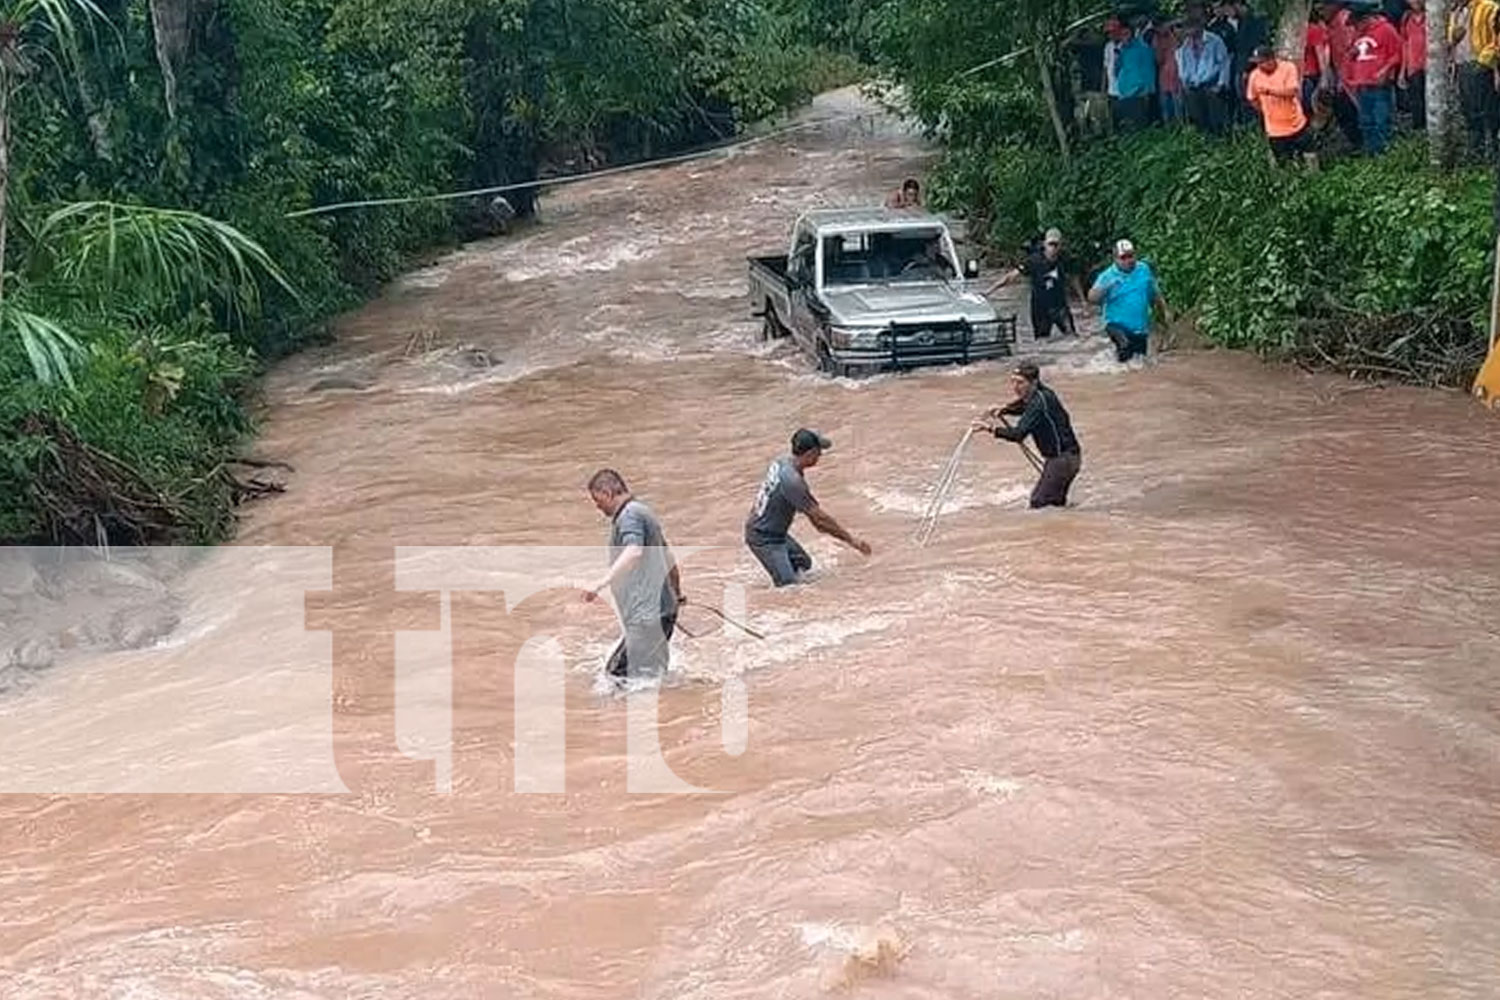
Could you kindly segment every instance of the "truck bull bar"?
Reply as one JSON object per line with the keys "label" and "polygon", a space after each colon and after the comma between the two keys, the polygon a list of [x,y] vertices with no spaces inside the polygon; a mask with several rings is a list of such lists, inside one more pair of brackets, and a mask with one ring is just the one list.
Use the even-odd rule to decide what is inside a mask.
{"label": "truck bull bar", "polygon": [[[891,322],[882,336],[888,340],[888,363],[895,371],[952,361],[955,348],[959,354],[958,363],[964,365],[970,363],[974,348],[972,324],[965,318],[953,324],[946,324],[934,330],[932,324]],[[1013,314],[1006,317],[996,317],[999,328],[994,347],[1011,354],[1017,339],[1018,317]],[[990,347],[990,342],[985,342],[984,347]]]}

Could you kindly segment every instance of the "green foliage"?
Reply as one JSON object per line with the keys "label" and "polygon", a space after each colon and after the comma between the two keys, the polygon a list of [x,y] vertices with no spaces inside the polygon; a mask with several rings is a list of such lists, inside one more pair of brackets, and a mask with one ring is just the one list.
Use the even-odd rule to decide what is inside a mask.
{"label": "green foliage", "polygon": [[[1278,355],[1320,354],[1338,360],[1330,337],[1359,339],[1363,350],[1386,349],[1366,342],[1364,331],[1380,330],[1386,345],[1419,328],[1483,345],[1492,252],[1490,180],[1482,169],[1441,176],[1429,170],[1421,142],[1402,144],[1384,157],[1336,162],[1316,173],[1273,165],[1262,138],[1248,133],[1220,142],[1186,130],[1159,130],[1092,145],[1065,166],[1047,148],[1007,146],[952,151],[932,186],[935,203],[975,216],[1001,252],[1012,253],[1044,227],[1057,226],[1067,234],[1073,252],[1094,265],[1107,264],[1110,244],[1121,237],[1133,239],[1156,268],[1169,302],[1195,312],[1199,329],[1217,343]],[[1411,359],[1392,360],[1391,369],[1426,380],[1463,383],[1468,374],[1445,345],[1441,371],[1419,370]],[[1461,359],[1483,356],[1465,347]]]}
{"label": "green foliage", "polygon": [[874,28],[880,67],[904,86],[912,113],[933,133],[959,148],[1005,142],[1053,141],[1041,97],[1041,77],[1030,48],[1039,45],[1054,75],[1065,62],[1062,47],[1070,27],[1082,17],[1099,11],[1099,5],[1078,0],[1016,0],[1001,4],[988,0],[908,0],[883,6]]}
{"label": "green foliage", "polygon": [[0,305],[0,336],[13,337],[20,343],[30,364],[32,376],[45,385],[60,381],[73,386],[72,370],[74,358],[82,353],[78,342],[55,321],[24,309],[13,298]]}
{"label": "green foliage", "polygon": [[171,313],[206,296],[239,320],[260,310],[260,282],[272,282],[289,294],[296,294],[264,249],[231,226],[196,213],[105,202],[73,202],[46,216],[37,237],[39,257],[44,254],[51,272],[44,279],[63,282],[78,290],[83,290],[108,311],[116,302],[129,301],[136,312]]}
{"label": "green foliage", "polygon": [[[55,442],[24,430],[35,413],[60,418],[83,442],[135,468],[149,487],[183,506],[192,538],[219,538],[229,526],[229,486],[214,471],[250,428],[241,399],[260,363],[326,334],[326,321],[400,272],[415,257],[475,233],[478,203],[429,202],[287,219],[287,213],[317,205],[528,182],[573,162],[618,162],[728,137],[743,123],[798,104],[826,85],[852,82],[868,54],[875,0],[273,0],[157,0],[163,11],[185,13],[184,30],[158,39],[148,0],[0,0],[0,23],[24,24],[12,87],[6,302],[0,318],[0,539],[31,538],[41,527],[31,493]],[[507,197],[525,215],[532,195],[523,189]],[[175,83],[169,105],[164,60]]]}

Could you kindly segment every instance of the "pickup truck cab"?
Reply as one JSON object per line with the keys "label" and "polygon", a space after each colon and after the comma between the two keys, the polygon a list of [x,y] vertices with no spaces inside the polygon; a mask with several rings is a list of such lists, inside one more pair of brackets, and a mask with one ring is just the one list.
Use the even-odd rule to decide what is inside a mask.
{"label": "pickup truck cab", "polygon": [[962,268],[948,227],[942,219],[919,211],[872,208],[810,211],[796,220],[786,254],[749,258],[749,288],[754,315],[762,317],[765,340],[789,336],[827,373],[839,375],[993,359],[1011,354],[1016,334],[1016,317],[1000,318],[991,304],[968,284],[978,273],[974,261]]}

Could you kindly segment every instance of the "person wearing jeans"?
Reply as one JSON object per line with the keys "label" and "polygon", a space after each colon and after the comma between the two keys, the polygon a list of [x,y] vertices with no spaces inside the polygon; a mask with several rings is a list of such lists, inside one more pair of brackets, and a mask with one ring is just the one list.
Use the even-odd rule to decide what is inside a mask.
{"label": "person wearing jeans", "polygon": [[793,434],[790,453],[777,458],[770,465],[745,526],[745,543],[778,588],[792,584],[813,565],[810,556],[788,533],[796,514],[801,513],[821,532],[833,536],[865,555],[870,555],[871,545],[848,532],[818,504],[807,485],[805,475],[832,446],[831,441],[817,432],[804,428]]}
{"label": "person wearing jeans", "polygon": [[1088,295],[1089,301],[1103,306],[1106,333],[1114,343],[1118,360],[1123,363],[1148,354],[1152,306],[1159,306],[1165,317],[1167,305],[1156,281],[1153,270],[1147,262],[1137,259],[1135,248],[1129,240],[1121,239],[1115,246],[1114,263],[1098,276]]}
{"label": "person wearing jeans", "polygon": [[1354,8],[1354,36],[1347,62],[1346,84],[1353,94],[1358,110],[1363,151],[1368,155],[1379,155],[1389,144],[1394,106],[1394,81],[1402,63],[1402,41],[1400,35],[1371,0],[1365,0]]}

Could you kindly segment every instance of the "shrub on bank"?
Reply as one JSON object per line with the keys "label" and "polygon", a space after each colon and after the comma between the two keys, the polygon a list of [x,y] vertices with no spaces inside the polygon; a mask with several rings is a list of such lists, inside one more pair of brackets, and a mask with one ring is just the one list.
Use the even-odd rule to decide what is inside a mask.
{"label": "shrub on bank", "polygon": [[1153,131],[1089,145],[1064,165],[1054,151],[1036,145],[950,151],[932,185],[934,204],[970,216],[1000,254],[1010,255],[1046,226],[1061,227],[1076,258],[1090,266],[1105,265],[1114,239],[1130,237],[1153,264],[1174,307],[1191,310],[1201,331],[1215,343],[1308,363],[1427,384],[1467,387],[1484,356],[1492,260],[1491,184],[1483,169],[1441,175],[1428,168],[1421,142],[1404,143],[1380,158],[1337,160],[1314,172],[1272,164],[1261,136],[1244,132],[1227,141],[1175,129]]}

